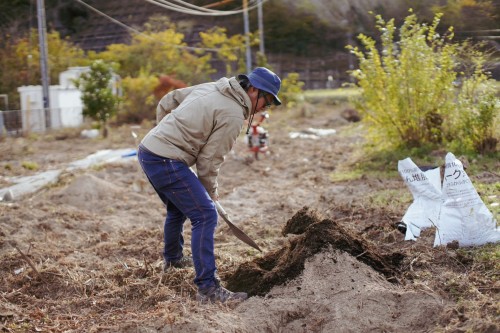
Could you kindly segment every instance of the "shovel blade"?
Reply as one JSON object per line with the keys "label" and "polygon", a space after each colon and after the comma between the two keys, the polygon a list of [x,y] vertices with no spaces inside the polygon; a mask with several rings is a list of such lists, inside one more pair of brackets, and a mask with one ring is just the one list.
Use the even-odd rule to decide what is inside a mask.
{"label": "shovel blade", "polygon": [[215,201],[215,203],[217,210],[219,214],[227,224],[234,235],[240,240],[261,252],[263,252],[262,251],[258,245],[247,235],[230,221],[227,214],[218,201]]}
{"label": "shovel blade", "polygon": [[224,219],[224,216],[223,218],[228,225],[235,236],[242,241],[247,244],[261,252],[263,252],[262,251],[256,243],[247,235],[240,229],[233,224],[228,220]]}

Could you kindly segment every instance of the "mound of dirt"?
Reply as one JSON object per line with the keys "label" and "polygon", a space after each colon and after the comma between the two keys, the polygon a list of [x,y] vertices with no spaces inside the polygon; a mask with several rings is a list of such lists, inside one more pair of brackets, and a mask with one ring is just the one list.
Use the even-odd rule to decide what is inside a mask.
{"label": "mound of dirt", "polygon": [[330,246],[322,251],[308,258],[304,263],[304,269],[298,277],[285,285],[275,287],[264,297],[252,297],[237,308],[248,327],[254,327],[248,332],[411,332],[429,332],[435,325],[443,308],[441,299],[436,295],[412,291],[406,291],[387,281],[384,276],[375,272],[373,268],[360,262],[354,257],[344,252],[335,250]]}
{"label": "mound of dirt", "polygon": [[55,202],[61,204],[67,204],[75,207],[79,209],[94,212],[100,211],[107,208],[107,204],[114,199],[118,199],[123,194],[123,189],[105,180],[103,180],[91,174],[85,174],[77,177],[65,188],[51,196],[51,199]]}
{"label": "mound of dirt", "polygon": [[[444,301],[436,294],[405,290],[395,283],[398,273],[398,265],[405,257],[401,255],[397,261],[394,254],[381,254],[378,248],[365,240],[357,233],[342,226],[340,220],[352,217],[353,211],[339,207],[332,213],[333,219],[322,219],[316,211],[303,207],[285,225],[282,230],[283,235],[296,234],[284,247],[263,257],[239,266],[235,273],[227,278],[227,285],[230,290],[246,290],[252,295],[260,295],[250,299],[238,307],[241,317],[253,331],[261,332],[272,331],[300,332],[304,331],[321,332],[401,332],[410,330],[414,332],[427,332],[435,326],[443,310]],[[257,322],[253,318],[260,318]]]}
{"label": "mound of dirt", "polygon": [[391,279],[397,274],[397,267],[392,261],[381,254],[370,244],[355,233],[345,228],[336,221],[329,219],[321,219],[315,211],[309,212],[309,207],[304,207],[287,222],[282,231],[284,235],[290,233],[301,234],[291,239],[284,247],[265,256],[243,264],[232,275],[227,278],[227,285],[230,290],[239,291],[246,291],[251,295],[262,295],[269,291],[274,286],[283,284],[299,275],[304,269],[304,262],[310,257],[331,246],[347,253]]}

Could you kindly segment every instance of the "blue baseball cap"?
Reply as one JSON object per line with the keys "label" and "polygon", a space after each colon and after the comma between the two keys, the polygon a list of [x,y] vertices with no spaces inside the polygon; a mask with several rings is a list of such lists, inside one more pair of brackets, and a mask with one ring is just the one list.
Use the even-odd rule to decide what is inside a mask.
{"label": "blue baseball cap", "polygon": [[273,96],[273,101],[275,105],[281,105],[282,103],[278,96],[279,91],[281,87],[281,80],[275,73],[264,67],[256,67],[252,72],[247,75],[243,74],[238,75],[238,80],[244,79],[248,79],[251,85],[256,88],[266,92]]}

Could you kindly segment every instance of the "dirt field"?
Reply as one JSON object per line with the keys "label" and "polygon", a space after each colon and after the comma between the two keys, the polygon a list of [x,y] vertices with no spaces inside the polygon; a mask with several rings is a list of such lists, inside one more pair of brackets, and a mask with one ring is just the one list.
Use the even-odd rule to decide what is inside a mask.
{"label": "dirt field", "polygon": [[[0,202],[0,331],[7,332],[458,332],[500,332],[499,261],[482,260],[470,249],[433,248],[434,232],[428,229],[417,242],[406,242],[395,226],[413,199],[397,172],[397,160],[387,162],[387,168],[394,170],[393,177],[361,176],[354,180],[334,180],[361,161],[362,125],[349,123],[341,117],[342,107],[273,112],[266,126],[271,135],[270,154],[255,161],[242,136],[222,167],[219,183],[221,202],[233,221],[253,238],[264,251],[260,253],[237,240],[221,219],[216,232],[216,258],[221,279],[230,289],[247,291],[253,296],[241,304],[203,305],[196,303],[192,269],[175,269],[163,274],[161,253],[164,208],[142,174],[134,157],[81,169],[66,170],[68,164],[103,149],[134,148],[137,142],[131,134],[132,129],[140,138],[149,130],[148,126],[112,129],[109,139],[85,139],[70,131],[0,141],[0,189],[11,185],[13,176],[26,176],[49,170],[63,170],[56,183],[14,201]],[[301,137],[291,138],[290,133],[312,134],[309,128],[334,129],[338,132],[316,139]],[[485,182],[499,182],[494,174],[475,175]],[[186,224],[186,255],[190,252],[189,220]],[[499,245],[487,245],[488,253],[499,255]]]}

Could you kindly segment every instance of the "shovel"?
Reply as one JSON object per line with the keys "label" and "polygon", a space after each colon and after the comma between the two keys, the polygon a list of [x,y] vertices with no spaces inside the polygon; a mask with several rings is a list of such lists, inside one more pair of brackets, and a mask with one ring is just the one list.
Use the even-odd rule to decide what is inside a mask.
{"label": "shovel", "polygon": [[262,251],[256,243],[247,235],[240,229],[233,224],[229,219],[228,215],[218,201],[214,201],[216,206],[216,208],[219,214],[227,224],[233,233],[237,238],[261,252],[263,252]]}

